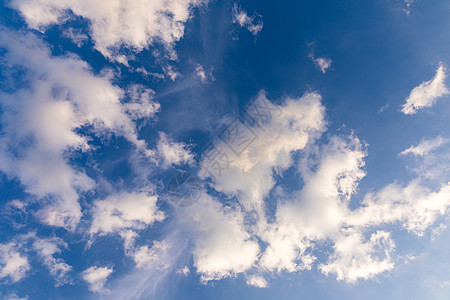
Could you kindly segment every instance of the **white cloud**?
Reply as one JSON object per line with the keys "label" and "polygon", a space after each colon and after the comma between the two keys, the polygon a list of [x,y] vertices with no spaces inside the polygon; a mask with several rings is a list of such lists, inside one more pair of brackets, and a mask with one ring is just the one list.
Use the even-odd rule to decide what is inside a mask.
{"label": "white cloud", "polygon": [[121,59],[118,50],[124,46],[136,51],[140,51],[155,43],[162,43],[173,60],[176,56],[173,45],[183,37],[185,23],[192,17],[192,8],[207,2],[202,0],[143,0],[138,2],[129,0],[96,1],[84,0],[79,1],[63,0],[11,0],[11,6],[20,11],[29,27],[43,31],[50,25],[63,23],[71,17],[69,11],[75,15],[80,16],[90,21],[91,37],[95,44],[95,48],[108,58]]}
{"label": "white cloud", "polygon": [[113,195],[103,200],[96,200],[93,205],[92,212],[93,217],[90,229],[90,234],[99,234],[101,235],[125,232],[128,230],[143,230],[157,221],[161,221],[165,218],[164,213],[158,210],[156,203],[158,197],[142,192],[122,192]]}
{"label": "white cloud", "polygon": [[422,109],[426,107],[430,107],[440,98],[450,93],[448,89],[445,84],[446,74],[446,69],[442,63],[441,63],[436,72],[435,76],[431,80],[422,83],[418,86],[414,88],[411,92],[404,105],[401,111],[405,114],[415,114],[417,110]]}
{"label": "white cloud", "polygon": [[187,163],[191,163],[193,160],[193,155],[189,149],[188,145],[183,143],[179,143],[172,141],[164,132],[160,132],[158,141],[157,145],[157,149],[162,161],[162,167],[166,168],[172,165],[178,165]]}
{"label": "white cloud", "polygon": [[68,274],[72,269],[72,267],[66,263],[63,259],[59,258],[55,258],[54,255],[61,253],[62,249],[67,249],[68,245],[62,239],[57,237],[47,238],[39,238],[34,235],[29,236],[34,239],[33,244],[34,249],[43,260],[45,264],[49,270],[51,275],[55,277],[56,282],[56,286],[65,285],[63,284],[71,283],[71,280]]}
{"label": "white cloud", "polygon": [[249,17],[245,11],[240,8],[237,4],[234,4],[232,12],[232,15],[233,23],[238,23],[241,27],[245,27],[246,28],[256,37],[263,28],[263,23],[260,15],[255,15],[251,17]]}
{"label": "white cloud", "polygon": [[186,266],[178,270],[177,271],[176,273],[179,274],[183,274],[181,275],[188,276],[190,273],[190,269]]}
{"label": "white cloud", "polygon": [[196,65],[195,71],[197,76],[203,84],[207,83],[210,81],[214,81],[215,79],[213,75],[212,74],[212,68],[207,72],[203,66],[199,64]]}
{"label": "white cloud", "polygon": [[137,267],[140,268],[145,266],[150,267],[156,263],[160,261],[161,256],[168,250],[170,246],[167,241],[163,241],[159,242],[160,241],[154,241],[152,247],[144,246],[139,247],[132,255]]}
{"label": "white cloud", "polygon": [[440,136],[436,137],[437,138],[426,140],[422,140],[419,144],[415,146],[411,146],[411,147],[405,150],[400,153],[402,155],[406,155],[410,154],[416,156],[420,156],[422,157],[427,155],[444,144],[448,143],[450,141],[447,139],[445,139]]}
{"label": "white cloud", "polygon": [[353,226],[366,227],[371,227],[384,224],[388,224],[400,222],[403,228],[419,236],[424,235],[426,229],[436,222],[439,217],[445,215],[448,211],[450,203],[450,183],[442,185],[439,191],[433,192],[421,185],[419,180],[414,180],[404,187],[394,183],[387,186],[376,193],[368,194],[364,199],[361,207],[348,216],[346,223]]}
{"label": "white cloud", "polygon": [[324,58],[320,57],[316,58],[312,55],[310,56],[313,61],[318,68],[320,69],[323,74],[325,74],[327,70],[331,65],[332,64],[332,60],[327,58]]}
{"label": "white cloud", "polygon": [[113,268],[93,266],[83,271],[82,275],[83,279],[89,284],[89,290],[96,293],[104,294],[108,294],[109,290],[104,287],[106,282],[108,278],[113,272]]}
{"label": "white cloud", "polygon": [[[221,173],[216,172],[214,166],[210,166],[208,157],[204,157],[202,163],[202,176],[209,177],[212,172],[215,177],[213,185],[216,190],[232,195],[238,195],[241,202],[246,210],[255,210],[260,214],[264,209],[264,198],[274,186],[273,172],[280,174],[292,165],[292,153],[305,148],[308,143],[315,140],[325,128],[324,114],[325,110],[321,103],[321,96],[316,93],[308,93],[299,98],[286,98],[281,106],[274,107],[262,90],[249,108],[249,112],[260,121],[265,122],[263,129],[256,124],[248,125],[256,137],[238,157],[219,137],[214,142],[215,148],[225,153],[230,161],[226,166],[223,164]],[[233,133],[233,125],[228,130]]]}
{"label": "white cloud", "polygon": [[[388,232],[382,231],[378,231],[371,235],[368,242],[364,242],[361,235],[355,234],[343,237],[335,241],[334,248],[335,251],[327,264],[321,264],[319,267],[325,275],[332,273],[337,274],[337,280],[343,280],[354,283],[359,279],[370,279],[381,273],[392,269],[394,265],[390,258],[390,253],[394,251],[395,246]],[[384,257],[379,259],[379,256]]]}
{"label": "white cloud", "polygon": [[27,273],[30,269],[28,258],[19,252],[18,246],[14,243],[9,243],[7,244],[0,244],[0,279],[9,278],[13,282],[17,282],[26,277]]}
{"label": "white cloud", "polygon": [[217,280],[244,272],[252,267],[256,261],[259,251],[259,245],[246,231],[244,227],[244,214],[239,210],[224,207],[216,200],[207,195],[203,195],[195,207],[190,207],[181,218],[183,224],[189,228],[192,234],[195,245],[193,252],[194,258],[194,266],[201,275],[201,281],[206,282],[213,280]]}
{"label": "white cloud", "polygon": [[[143,156],[150,156],[154,153],[147,149],[144,141],[137,137],[135,125],[132,119],[138,117],[148,117],[157,110],[158,106],[142,95],[149,91],[143,91],[138,99],[123,106],[120,101],[125,94],[122,90],[111,84],[112,74],[94,75],[87,64],[74,56],[51,57],[48,47],[31,34],[23,34],[19,32],[12,32],[1,29],[0,45],[6,49],[5,59],[10,64],[4,66],[7,70],[13,68],[22,68],[26,70],[22,78],[26,83],[13,93],[1,93],[3,113],[1,118],[2,134],[0,141],[0,169],[8,175],[20,179],[27,192],[41,199],[45,199],[51,204],[37,212],[37,216],[46,224],[74,229],[82,215],[81,208],[78,202],[79,194],[94,188],[96,183],[81,170],[76,170],[66,162],[66,155],[73,150],[89,151],[88,137],[75,132],[79,128],[90,125],[94,134],[101,135],[110,132],[126,137]],[[136,112],[137,107],[142,110]],[[127,115],[126,110],[132,115]]]}
{"label": "white cloud", "polygon": [[257,275],[251,275],[247,277],[247,285],[248,285],[260,288],[266,288],[267,286],[267,282],[264,278],[264,277]]}

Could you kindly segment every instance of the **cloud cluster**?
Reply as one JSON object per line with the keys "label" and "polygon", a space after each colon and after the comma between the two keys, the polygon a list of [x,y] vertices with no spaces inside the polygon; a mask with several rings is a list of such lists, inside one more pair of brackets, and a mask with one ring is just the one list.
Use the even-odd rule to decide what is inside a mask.
{"label": "cloud cluster", "polygon": [[[25,70],[19,78],[11,78],[16,82],[20,82],[13,93],[2,93],[2,106],[0,148],[0,170],[12,177],[18,177],[28,193],[51,204],[39,211],[37,215],[45,224],[73,229],[78,223],[82,215],[81,208],[78,201],[80,194],[94,188],[96,183],[80,169],[76,169],[67,162],[67,154],[71,151],[89,151],[89,138],[78,131],[83,128],[90,128],[90,134],[101,136],[111,133],[125,137],[142,156],[150,158],[154,153],[146,148],[146,143],[138,138],[133,120],[143,117],[148,118],[158,111],[159,106],[151,101],[151,94],[149,90],[136,87],[126,93],[111,83],[112,74],[94,75],[87,64],[74,56],[52,57],[47,46],[31,34],[12,32],[1,29],[1,47],[7,50],[4,67],[14,76],[14,69]],[[121,101],[126,96],[129,100],[125,105]]]}
{"label": "cloud cluster", "polygon": [[90,24],[90,33],[96,49],[107,57],[126,62],[126,58],[120,54],[120,48],[124,46],[136,51],[140,51],[153,43],[162,43],[172,58],[177,58],[173,45],[183,37],[185,24],[191,17],[193,8],[207,2],[206,0],[145,0],[136,2],[130,0],[97,1],[83,0],[79,1],[63,0],[11,0],[11,6],[19,11],[31,28],[43,31],[50,25],[64,23],[74,15],[89,20]]}

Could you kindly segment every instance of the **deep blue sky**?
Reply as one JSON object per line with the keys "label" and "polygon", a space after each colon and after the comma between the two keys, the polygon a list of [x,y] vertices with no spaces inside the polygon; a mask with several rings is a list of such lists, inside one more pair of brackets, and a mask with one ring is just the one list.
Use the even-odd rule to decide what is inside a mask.
{"label": "deep blue sky", "polygon": [[[416,0],[408,6],[403,0],[341,1],[210,1],[197,7],[187,6],[191,17],[180,22],[184,28],[183,36],[171,44],[178,57],[170,60],[168,46],[149,34],[144,48],[124,43],[119,37],[111,58],[100,50],[92,27],[93,19],[79,14],[70,1],[58,12],[65,17],[50,23],[36,11],[43,25],[38,32],[26,17],[25,5],[57,7],[56,1],[3,1],[0,10],[0,154],[0,227],[0,297],[9,299],[241,299],[445,299],[450,292],[449,260],[446,256],[449,246],[448,216],[449,194],[443,193],[439,209],[426,211],[409,210],[421,199],[430,199],[449,182],[450,159],[448,153],[450,108],[448,92],[432,98],[436,101],[411,116],[400,111],[414,88],[434,78],[438,67],[450,65],[450,2],[443,0]],[[308,145],[288,150],[291,162],[279,172],[279,162],[266,155],[254,160],[257,165],[268,165],[268,173],[251,169],[250,179],[262,174],[261,186],[267,186],[270,178],[275,178],[267,193],[262,196],[270,226],[278,226],[277,212],[284,202],[305,200],[301,191],[308,188],[308,177],[302,168],[302,162],[309,161],[313,175],[331,152],[365,153],[364,163],[355,169],[365,171],[365,176],[356,179],[352,197],[342,202],[351,211],[361,208],[363,199],[393,183],[404,189],[413,181],[423,188],[423,194],[400,195],[398,199],[412,198],[397,211],[403,217],[360,227],[350,224],[364,239],[364,248],[376,230],[389,232],[396,249],[385,253],[381,245],[368,254],[372,260],[382,259],[386,253],[394,266],[373,275],[362,275],[353,282],[348,277],[338,280],[335,271],[325,275],[318,266],[336,259],[334,245],[347,233],[342,225],[324,238],[308,237],[313,245],[309,250],[318,258],[307,271],[269,270],[260,261],[271,241],[254,227],[251,219],[260,212],[245,207],[246,188],[232,190],[225,181],[214,182],[197,174],[203,149],[236,117],[244,115],[244,109],[262,89],[273,103],[284,108],[288,97],[301,102],[305,93],[320,93],[324,124],[317,132],[308,132]],[[211,228],[223,228],[219,220],[203,228],[195,217],[206,220],[210,216],[202,201],[187,209],[174,206],[165,195],[167,182],[178,170],[187,170],[200,178],[205,185],[202,197],[217,204],[231,223],[235,216],[242,216],[241,226],[246,238],[260,247],[256,261],[244,268],[229,266],[226,276],[215,269],[217,280],[204,280],[199,253],[206,259],[221,261],[208,250],[210,244],[218,243],[220,249],[233,245],[233,241],[221,240],[225,245],[202,236]],[[77,93],[69,88],[66,97],[48,99],[35,88],[47,80],[52,83],[51,98],[72,83],[50,79],[64,63],[50,63],[58,60],[82,62],[86,76],[102,78],[117,91],[119,107],[114,124],[107,128],[92,120],[76,99]],[[75,173],[86,174],[95,184],[84,190],[71,181],[82,215],[74,228],[49,224],[39,216],[43,208],[64,203],[64,197],[48,187],[40,187],[37,179],[26,173],[37,168],[37,178],[51,176],[34,165],[47,157],[49,167],[57,158]],[[54,152],[46,146],[38,147],[41,137],[38,131],[19,131],[36,115],[38,128],[44,121],[39,109],[26,110],[35,103],[50,115],[69,120],[62,110],[50,111],[50,102],[70,103],[78,121],[68,131],[86,139],[90,149],[68,144]],[[111,216],[127,214],[120,210],[140,192],[156,197],[156,210],[166,215],[164,220],[145,221],[145,215],[118,226],[108,232],[94,229],[94,221],[105,222],[105,215],[96,216],[101,200],[118,198]],[[134,101],[133,95],[125,93],[133,84],[152,90],[151,103],[160,103],[156,112],[140,118],[127,116],[126,104]],[[178,244],[154,255],[152,263],[142,269],[136,257],[139,248],[163,240]],[[36,241],[59,237],[66,245],[46,257],[32,246]],[[91,266],[113,269],[97,289],[83,277]],[[444,141],[422,155],[399,155],[407,148],[440,137]],[[63,284],[57,284],[50,257],[71,267]],[[263,28],[254,34],[235,19],[236,9],[245,13],[251,22],[262,22]],[[6,266],[18,262],[9,255],[14,250],[28,261],[16,279]],[[421,213],[431,219],[419,219],[425,230],[422,235],[407,227],[408,222]],[[263,277],[268,287],[258,288],[245,283],[252,274]],[[48,59],[40,64],[29,60],[40,49],[49,49]],[[331,65],[322,73],[313,58],[331,59]],[[135,240],[128,249],[124,243],[125,230],[136,232]],[[127,293],[127,277],[144,279],[138,289],[130,285]],[[86,36],[80,45],[66,36],[73,31]],[[274,126],[261,136],[286,134],[283,128]],[[166,155],[179,145],[175,156],[190,158],[172,162]],[[237,172],[230,181],[246,182],[248,176]],[[51,124],[45,132],[50,136],[59,123],[46,119]],[[51,186],[63,186],[62,177],[52,177]],[[124,117],[135,130],[133,134],[125,133]],[[113,104],[101,104],[96,119]],[[342,148],[332,146],[336,137],[342,138]],[[163,134],[169,138],[168,148],[162,148]],[[93,86],[73,85],[88,93]],[[190,272],[185,276],[176,271],[186,266]],[[128,59],[128,65],[117,61],[120,54]],[[144,75],[138,68],[143,68],[158,75]],[[131,135],[144,142],[143,148],[133,141]],[[170,79],[170,68],[179,73],[175,79]],[[271,147],[258,139],[258,148]],[[207,76],[202,79],[198,72],[200,66]],[[154,151],[149,157],[143,155],[144,149]],[[133,208],[137,214],[142,207],[142,203]],[[19,201],[25,208],[12,208]],[[43,193],[32,192],[37,185]],[[97,94],[86,102],[98,100]],[[132,0],[123,5],[133,7]],[[292,111],[287,108],[282,118]],[[26,238],[32,232],[36,237]]]}

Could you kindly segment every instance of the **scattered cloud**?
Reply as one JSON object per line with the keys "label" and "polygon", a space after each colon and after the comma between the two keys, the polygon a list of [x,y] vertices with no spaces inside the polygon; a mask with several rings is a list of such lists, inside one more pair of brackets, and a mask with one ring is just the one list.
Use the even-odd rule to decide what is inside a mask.
{"label": "scattered cloud", "polygon": [[173,141],[164,133],[160,132],[159,141],[158,139],[157,148],[158,152],[161,157],[162,163],[162,167],[166,168],[173,165],[177,165],[189,163],[193,161],[194,156],[189,149],[188,145],[182,143],[178,143]]}
{"label": "scattered cloud", "polygon": [[433,139],[426,139],[422,140],[419,144],[415,146],[411,146],[411,147],[405,150],[400,153],[402,155],[406,155],[410,154],[416,156],[420,156],[422,157],[428,154],[434,150],[449,142],[450,140],[448,139],[443,138],[439,136]]}
{"label": "scattered cloud", "polygon": [[5,68],[22,68],[26,71],[23,77],[15,80],[23,80],[25,83],[13,93],[1,93],[3,113],[1,117],[2,133],[0,140],[0,170],[12,177],[17,177],[25,187],[27,193],[31,194],[49,204],[37,212],[39,219],[47,225],[64,227],[73,230],[80,220],[82,213],[78,200],[81,194],[94,188],[96,183],[80,169],[75,169],[66,161],[67,153],[74,150],[89,151],[89,138],[76,131],[89,125],[94,134],[101,136],[111,132],[124,137],[135,146],[137,152],[146,157],[150,157],[155,153],[147,148],[145,142],[138,138],[133,120],[139,117],[151,117],[160,107],[150,101],[151,91],[134,88],[129,93],[133,99],[123,106],[121,101],[125,93],[111,83],[112,77],[110,73],[95,76],[85,62],[74,56],[52,57],[46,45],[30,33],[13,32],[2,29],[0,45],[6,49],[5,59],[9,64]]}
{"label": "scattered cloud", "polygon": [[68,245],[62,239],[57,237],[47,238],[39,238],[32,234],[33,240],[33,248],[43,260],[44,263],[49,270],[51,275],[55,277],[56,282],[56,286],[60,286],[72,282],[71,278],[67,274],[72,271],[72,267],[67,264],[63,259],[59,258],[55,258],[54,255],[61,253],[62,249],[67,249]]}
{"label": "scattered cloud", "polygon": [[109,234],[116,234],[130,230],[142,230],[158,221],[162,221],[165,217],[163,212],[159,211],[156,204],[157,200],[156,196],[150,195],[144,192],[120,192],[102,200],[96,200],[93,205],[92,212],[93,218],[89,233],[102,235]]}
{"label": "scattered cloud", "polygon": [[446,69],[442,63],[441,63],[436,72],[435,76],[431,80],[422,83],[418,86],[413,89],[410,94],[406,101],[401,110],[404,114],[408,114],[410,115],[415,114],[418,110],[423,108],[430,107],[440,98],[450,93],[448,89],[445,84],[446,74]]}
{"label": "scattered cloud", "polygon": [[62,0],[40,0],[36,1],[28,0],[11,0],[10,5],[21,13],[30,28],[45,31],[51,24],[62,24],[71,19],[72,14],[89,20],[91,36],[97,50],[107,57],[118,60],[124,59],[119,53],[120,47],[124,46],[135,51],[140,51],[155,43],[162,43],[172,59],[176,59],[176,53],[173,45],[183,37],[185,24],[192,16],[192,8],[208,2],[201,0],[145,0],[137,3],[130,0],[123,1],[117,0],[106,2],[94,2],[87,0],[78,1]]}
{"label": "scattered cloud", "polygon": [[26,277],[30,267],[27,257],[23,254],[19,252],[19,248],[17,244],[11,242],[7,244],[0,244],[0,279],[8,278],[12,282],[17,282]]}
{"label": "scattered cloud", "polygon": [[232,10],[232,15],[233,23],[238,23],[241,27],[245,27],[248,30],[256,37],[263,28],[263,23],[262,19],[260,15],[256,14],[251,17],[250,18],[244,10],[243,10],[235,3]]}
{"label": "scattered cloud", "polygon": [[113,272],[113,268],[93,266],[83,271],[82,276],[83,280],[87,282],[89,286],[89,290],[96,293],[104,294],[108,294],[109,290],[104,287],[108,278]]}

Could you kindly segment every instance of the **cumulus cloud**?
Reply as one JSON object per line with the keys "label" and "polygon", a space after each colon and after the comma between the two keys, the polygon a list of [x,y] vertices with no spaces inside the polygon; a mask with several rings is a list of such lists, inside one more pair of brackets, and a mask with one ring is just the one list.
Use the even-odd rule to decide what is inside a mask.
{"label": "cumulus cloud", "polygon": [[233,23],[238,23],[241,27],[245,27],[248,30],[256,37],[263,28],[263,24],[261,16],[257,14],[251,17],[249,17],[247,13],[243,10],[236,4],[234,4],[232,11],[232,15]]}
{"label": "cumulus cloud", "polygon": [[242,273],[251,268],[257,259],[259,251],[259,246],[257,241],[251,237],[244,227],[244,215],[241,210],[224,207],[215,199],[207,195],[203,195],[196,206],[188,211],[182,216],[183,222],[191,231],[195,245],[193,252],[194,258],[194,266],[201,275],[201,281],[206,282],[212,280],[216,280]]}
{"label": "cumulus cloud", "polygon": [[442,63],[441,63],[436,72],[435,76],[431,80],[422,83],[418,86],[413,89],[410,94],[406,101],[401,110],[405,114],[415,114],[418,110],[423,108],[430,107],[440,98],[450,93],[448,89],[445,84],[446,74],[446,69]]}
{"label": "cumulus cloud", "polygon": [[12,0],[10,5],[21,13],[30,28],[43,31],[51,25],[64,23],[71,18],[71,14],[82,17],[90,21],[90,30],[92,39],[95,44],[95,48],[105,56],[124,61],[119,52],[120,47],[124,46],[136,51],[140,51],[155,43],[162,43],[173,60],[176,56],[173,45],[183,37],[185,24],[192,16],[192,8],[207,2],[206,0],[146,0],[137,2],[129,0],[125,1],[119,0],[104,2],[95,2],[87,0],[78,1],[62,0]]}
{"label": "cumulus cloud", "polygon": [[410,154],[416,156],[420,156],[422,157],[428,154],[434,150],[449,142],[449,140],[445,139],[440,136],[436,137],[437,138],[427,140],[427,139],[422,140],[419,144],[415,146],[411,146],[411,147],[405,150],[400,153],[402,155],[406,155]]}
{"label": "cumulus cloud", "polygon": [[92,212],[93,217],[90,229],[90,234],[98,234],[102,235],[125,232],[129,230],[142,230],[156,222],[161,221],[165,218],[164,213],[158,210],[156,203],[158,197],[142,192],[120,192],[102,200],[96,200],[93,205]]}
{"label": "cumulus cloud", "polygon": [[87,64],[74,56],[52,57],[47,46],[32,35],[19,32],[12,32],[2,29],[0,46],[8,51],[4,55],[8,65],[4,65],[6,70],[19,68],[26,70],[21,78],[13,80],[25,82],[15,87],[13,93],[1,93],[2,105],[0,149],[0,170],[12,177],[17,177],[25,187],[26,191],[40,199],[44,199],[52,204],[38,211],[37,215],[45,224],[73,229],[78,223],[82,215],[81,208],[78,199],[80,194],[95,187],[95,182],[79,169],[74,169],[66,160],[67,153],[74,150],[89,151],[88,137],[75,131],[86,126],[91,126],[93,133],[100,136],[108,132],[112,132],[129,140],[142,155],[150,157],[154,153],[147,149],[144,141],[138,138],[133,120],[138,117],[149,117],[160,107],[149,100],[151,93],[147,90],[133,90],[130,97],[136,97],[123,106],[121,100],[124,96],[124,91],[111,84],[112,74],[94,75]]}
{"label": "cumulus cloud", "polygon": [[17,244],[11,242],[7,244],[0,244],[0,279],[8,278],[12,282],[17,282],[26,277],[30,267],[28,260],[26,256],[19,252],[19,248]]}
{"label": "cumulus cloud", "polygon": [[107,267],[101,267],[93,266],[83,271],[82,276],[83,280],[87,282],[89,286],[89,290],[96,293],[104,294],[108,294],[109,290],[105,286],[106,282],[108,278],[113,272],[113,268]]}

